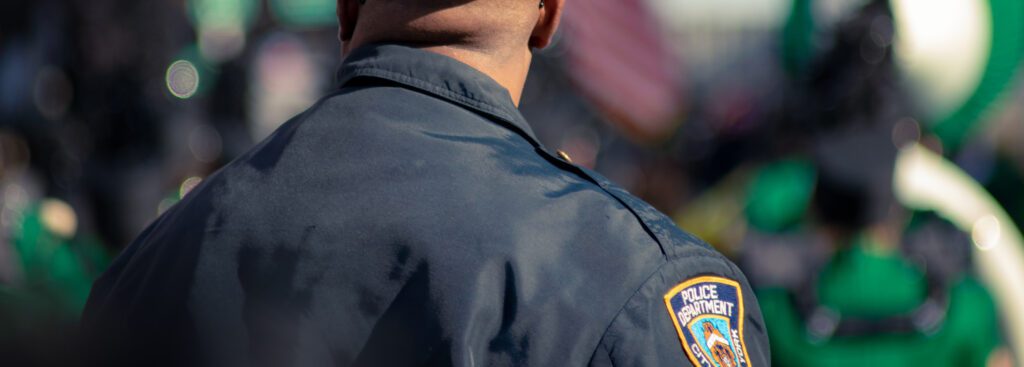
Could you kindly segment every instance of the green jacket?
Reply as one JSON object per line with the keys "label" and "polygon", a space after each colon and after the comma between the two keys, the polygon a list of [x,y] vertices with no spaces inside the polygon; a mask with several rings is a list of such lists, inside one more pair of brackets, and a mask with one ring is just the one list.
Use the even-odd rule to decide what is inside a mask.
{"label": "green jacket", "polygon": [[[948,296],[949,304],[944,322],[935,333],[909,332],[850,337],[837,336],[822,340],[811,337],[790,291],[781,289],[764,289],[758,295],[772,344],[773,365],[784,367],[820,366],[827,367],[864,366],[878,367],[899,366],[984,366],[989,355],[1000,343],[997,315],[993,300],[981,284],[968,276],[949,285]],[[899,255],[870,252],[863,246],[855,245],[838,253],[821,273],[817,285],[818,303],[842,315],[883,319],[889,315],[904,313],[914,309],[925,300],[927,285],[923,274]]]}

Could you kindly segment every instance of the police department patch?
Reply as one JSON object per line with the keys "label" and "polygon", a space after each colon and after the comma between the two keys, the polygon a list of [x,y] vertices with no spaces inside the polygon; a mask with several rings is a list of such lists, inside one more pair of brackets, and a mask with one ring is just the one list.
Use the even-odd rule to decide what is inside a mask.
{"label": "police department patch", "polygon": [[678,285],[664,295],[664,299],[687,356],[695,366],[708,367],[750,367],[743,338],[743,311],[742,293],[737,282],[725,278],[710,276],[703,276],[688,280]]}

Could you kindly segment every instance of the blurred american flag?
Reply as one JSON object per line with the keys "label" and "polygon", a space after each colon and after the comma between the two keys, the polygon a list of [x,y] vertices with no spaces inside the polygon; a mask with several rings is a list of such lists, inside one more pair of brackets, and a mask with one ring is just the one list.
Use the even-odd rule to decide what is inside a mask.
{"label": "blurred american flag", "polygon": [[674,130],[685,111],[685,94],[682,87],[683,75],[680,63],[666,45],[655,18],[645,0],[572,0],[567,4],[563,20],[565,36],[566,69],[575,86],[614,124],[636,139],[647,141],[664,138]]}

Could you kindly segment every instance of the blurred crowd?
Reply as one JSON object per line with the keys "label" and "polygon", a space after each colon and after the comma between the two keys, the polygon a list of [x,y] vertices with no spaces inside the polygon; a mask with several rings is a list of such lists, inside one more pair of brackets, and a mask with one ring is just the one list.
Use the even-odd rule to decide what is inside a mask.
{"label": "blurred crowd", "polygon": [[[840,365],[844,359],[883,365],[1011,365],[1024,321],[1013,315],[1019,281],[1000,278],[1024,271],[1017,262],[985,262],[993,247],[1021,245],[1011,241],[1024,219],[1024,89],[1016,76],[1024,46],[1024,5],[1015,0],[771,0],[588,0],[571,2],[558,43],[536,56],[520,107],[544,144],[567,152],[575,162],[597,170],[675,218],[679,224],[738,261],[756,287],[771,335],[776,363],[783,366]],[[331,89],[340,56],[333,0],[188,0],[143,2],[119,0],[17,0],[0,5],[0,349],[53,361],[47,350],[68,337],[96,276],[144,227],[201,181]],[[911,202],[898,185],[910,147],[945,163],[979,189],[976,197],[941,185],[955,203],[982,202],[995,208],[969,219],[939,203]],[[628,47],[617,38],[634,39]]]}

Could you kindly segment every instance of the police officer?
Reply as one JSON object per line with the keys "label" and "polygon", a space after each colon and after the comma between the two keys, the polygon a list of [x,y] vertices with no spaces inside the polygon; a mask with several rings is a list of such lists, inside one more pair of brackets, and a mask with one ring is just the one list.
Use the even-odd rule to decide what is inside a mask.
{"label": "police officer", "polygon": [[759,306],[742,273],[721,255],[673,225],[668,218],[600,176],[541,146],[517,108],[533,50],[547,46],[555,33],[565,0],[438,0],[340,0],[338,6],[345,59],[338,74],[339,88],[202,184],[141,234],[95,285],[84,315],[93,360],[108,364],[366,366],[462,365],[611,366],[769,366],[769,350]]}

